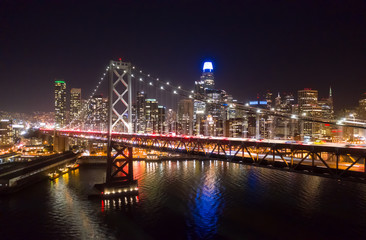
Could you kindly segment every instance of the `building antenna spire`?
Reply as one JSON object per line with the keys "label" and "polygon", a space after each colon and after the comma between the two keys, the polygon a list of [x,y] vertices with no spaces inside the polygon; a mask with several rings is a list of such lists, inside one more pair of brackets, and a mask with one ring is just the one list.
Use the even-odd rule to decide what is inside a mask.
{"label": "building antenna spire", "polygon": [[330,85],[329,94],[329,98],[333,97],[332,96],[332,90]]}

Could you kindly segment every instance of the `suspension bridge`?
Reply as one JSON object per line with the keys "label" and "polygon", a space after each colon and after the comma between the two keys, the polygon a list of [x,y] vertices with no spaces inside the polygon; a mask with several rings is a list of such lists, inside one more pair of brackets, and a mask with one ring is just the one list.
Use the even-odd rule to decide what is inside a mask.
{"label": "suspension bridge", "polygon": [[[90,141],[102,141],[107,142],[107,161],[106,182],[101,191],[105,193],[116,193],[121,190],[120,185],[125,183],[137,185],[133,180],[132,155],[132,147],[155,149],[161,151],[172,151],[181,153],[198,155],[210,158],[214,157],[256,165],[324,175],[336,178],[350,177],[365,181],[366,177],[366,149],[362,146],[354,146],[337,143],[326,143],[322,144],[301,142],[305,137],[303,123],[323,124],[336,128],[344,127],[362,129],[366,129],[366,123],[352,121],[328,119],[297,114],[280,112],[273,109],[256,108],[225,97],[220,93],[207,94],[194,90],[188,90],[171,82],[162,80],[138,69],[130,63],[119,61],[111,61],[88,100],[88,103],[104,83],[108,81],[108,94],[107,121],[104,126],[96,130],[85,127],[83,116],[89,104],[85,104],[78,114],[64,127],[57,129],[41,129],[42,133],[73,138],[84,138]],[[242,114],[243,118],[242,130],[240,136],[231,137],[227,128],[231,127],[227,124],[229,111]],[[290,122],[293,136],[297,133],[299,141],[289,140],[287,135],[282,139],[276,139],[273,132],[277,121]],[[203,120],[195,117],[201,109],[196,108],[196,104],[210,109],[218,116],[208,116]],[[268,131],[273,134],[263,134],[260,130],[260,121],[263,116],[272,120]],[[190,129],[182,127],[182,123],[177,118],[177,112],[182,115],[186,114],[185,120]],[[251,117],[254,121],[255,135],[248,135],[250,126],[247,121]],[[185,101],[191,110],[181,109],[177,106]],[[145,108],[142,113],[139,104],[143,104]],[[200,112],[204,117],[208,112]]]}

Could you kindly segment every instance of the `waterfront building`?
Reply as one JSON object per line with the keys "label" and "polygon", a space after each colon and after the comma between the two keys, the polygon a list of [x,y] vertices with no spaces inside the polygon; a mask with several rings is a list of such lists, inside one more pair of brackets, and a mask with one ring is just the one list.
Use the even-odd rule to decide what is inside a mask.
{"label": "waterfront building", "polygon": [[66,85],[65,81],[56,79],[54,83],[55,89],[54,88],[55,104],[55,128],[61,128],[65,126],[66,120]]}

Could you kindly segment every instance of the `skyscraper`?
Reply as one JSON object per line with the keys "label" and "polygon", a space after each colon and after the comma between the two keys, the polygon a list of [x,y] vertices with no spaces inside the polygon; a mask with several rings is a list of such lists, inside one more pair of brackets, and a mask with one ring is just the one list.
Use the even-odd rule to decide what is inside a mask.
{"label": "skyscraper", "polygon": [[65,126],[66,120],[66,85],[65,81],[56,79],[54,85],[55,83],[55,88],[54,92],[55,96],[55,127],[57,128],[61,128]]}
{"label": "skyscraper", "polygon": [[179,129],[182,134],[191,135],[193,134],[193,101],[190,99],[181,99],[178,105],[178,117]]}
{"label": "skyscraper", "polygon": [[330,87],[329,91],[329,95],[328,98],[324,98],[318,101],[318,105],[321,107],[322,111],[322,117],[328,119],[333,119],[334,115],[333,102],[332,91]]}
{"label": "skyscraper", "polygon": [[76,120],[81,109],[81,89],[79,88],[72,88],[70,91],[70,121]]}
{"label": "skyscraper", "polygon": [[213,67],[212,62],[205,62],[203,66],[203,72],[200,79],[204,82],[204,89],[214,89],[214,80]]}
{"label": "skyscraper", "polygon": [[201,96],[205,94],[206,89],[214,89],[214,80],[213,67],[212,62],[205,62],[203,66],[203,71],[199,81],[196,81],[195,84],[195,90],[196,98],[199,97],[197,98],[203,97]]}
{"label": "skyscraper", "polygon": [[[303,90],[299,90],[298,93],[298,98],[299,114],[310,117],[321,117],[322,113],[322,108],[319,106],[318,101],[318,91],[316,90],[309,89],[305,89]],[[305,121],[299,131],[303,131],[301,135],[306,135],[311,137],[318,138],[320,134],[321,127],[319,123],[311,122],[307,122]]]}
{"label": "skyscraper", "polygon": [[140,91],[138,92],[137,93],[136,99],[135,114],[136,119],[135,124],[135,131],[138,133],[142,133],[144,132],[146,128],[145,109],[146,104],[145,101],[146,97],[146,93],[142,91]]}
{"label": "skyscraper", "polygon": [[166,108],[163,106],[158,106],[158,116],[157,127],[157,131],[159,134],[163,134],[165,133],[166,117]]}
{"label": "skyscraper", "polygon": [[88,108],[88,115],[87,122],[91,125],[92,129],[102,131],[102,130],[106,130],[107,124],[107,109],[108,99],[103,97],[102,95],[96,95],[90,100]]}
{"label": "skyscraper", "polygon": [[198,135],[202,135],[204,131],[203,132],[204,123],[206,115],[206,97],[207,91],[208,91],[214,88],[214,80],[213,67],[212,62],[205,62],[203,65],[203,71],[199,81],[195,81],[195,99],[193,103],[194,112],[193,119],[193,129],[195,134]]}
{"label": "skyscraper", "polygon": [[146,129],[146,133],[153,133],[157,132],[158,118],[158,103],[156,99],[146,99],[145,102],[145,111]]}

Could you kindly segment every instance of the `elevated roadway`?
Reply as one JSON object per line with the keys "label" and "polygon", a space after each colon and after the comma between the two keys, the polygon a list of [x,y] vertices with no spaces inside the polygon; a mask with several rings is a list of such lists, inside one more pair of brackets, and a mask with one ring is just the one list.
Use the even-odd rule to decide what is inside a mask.
{"label": "elevated roadway", "polygon": [[[267,166],[285,169],[292,171],[304,171],[315,174],[318,173],[328,175],[335,178],[353,177],[363,181],[366,180],[365,167],[366,147],[362,145],[350,145],[335,143],[308,143],[280,140],[261,140],[238,138],[212,137],[180,136],[153,134],[146,134],[112,133],[112,137],[113,141],[130,144],[136,147],[150,148],[163,151],[177,152],[205,156],[208,158],[218,157],[232,161],[240,161],[258,166]],[[58,133],[65,136],[89,139],[93,141],[107,141],[107,132],[68,130],[62,130]],[[41,129],[41,132],[52,135],[54,130],[46,129]]]}

